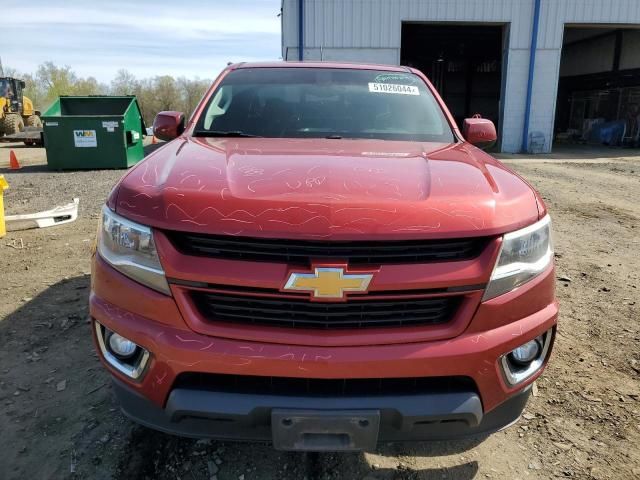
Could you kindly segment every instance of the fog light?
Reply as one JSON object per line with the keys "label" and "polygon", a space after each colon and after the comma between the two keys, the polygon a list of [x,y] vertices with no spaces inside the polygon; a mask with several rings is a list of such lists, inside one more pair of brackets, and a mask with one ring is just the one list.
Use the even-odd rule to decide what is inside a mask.
{"label": "fog light", "polygon": [[135,354],[138,347],[135,343],[118,334],[114,332],[109,335],[108,340],[109,347],[112,352],[117,356],[122,359],[126,359],[130,358]]}
{"label": "fog light", "polygon": [[551,329],[542,335],[532,340],[525,343],[500,357],[499,361],[504,373],[505,379],[509,385],[513,386],[525,381],[541,369],[543,366],[552,342],[553,334],[553,330]]}
{"label": "fog light", "polygon": [[114,332],[103,326],[98,322],[94,320],[94,326],[99,349],[105,361],[110,365],[121,373],[132,379],[140,381],[145,372],[151,356],[149,351],[121,335]]}
{"label": "fog light", "polygon": [[510,353],[511,360],[520,365],[527,365],[536,358],[537,358],[540,352],[541,348],[540,339],[536,339],[526,343],[515,349]]}

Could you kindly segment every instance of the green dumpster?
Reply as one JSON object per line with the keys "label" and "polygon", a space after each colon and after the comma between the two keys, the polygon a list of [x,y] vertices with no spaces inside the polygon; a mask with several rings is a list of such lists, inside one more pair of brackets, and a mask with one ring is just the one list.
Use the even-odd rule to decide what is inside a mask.
{"label": "green dumpster", "polygon": [[45,111],[42,117],[48,166],[52,169],[88,169],[127,168],[135,164],[144,157],[143,136],[146,130],[139,106],[135,96],[61,96]]}

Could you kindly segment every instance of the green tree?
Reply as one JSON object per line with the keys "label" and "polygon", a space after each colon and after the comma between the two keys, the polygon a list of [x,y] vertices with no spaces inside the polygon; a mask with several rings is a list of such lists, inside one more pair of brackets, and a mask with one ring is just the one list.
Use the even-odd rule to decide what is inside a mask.
{"label": "green tree", "polygon": [[152,125],[154,118],[158,111],[155,105],[155,91],[153,87],[153,83],[151,79],[144,79],[137,81],[136,89],[133,92],[136,96],[140,106],[143,118],[148,126]]}
{"label": "green tree", "polygon": [[38,83],[36,78],[31,74],[24,74],[16,77],[22,79],[25,83],[24,95],[31,99],[36,109],[42,110],[46,107],[45,94],[42,89]]}
{"label": "green tree", "polygon": [[52,62],[46,62],[38,67],[36,74],[36,80],[45,93],[44,99],[48,104],[61,95],[67,95],[72,94],[74,85],[77,81],[77,77],[69,66],[59,67],[55,66]]}
{"label": "green tree", "polygon": [[58,67],[52,61],[40,64],[35,74],[22,74],[9,67],[5,68],[5,74],[25,81],[25,95],[32,99],[37,108],[43,110],[60,95],[93,95],[100,94],[123,95],[136,95],[146,124],[151,125],[157,112],[165,110],[179,110],[189,116],[210,85],[210,81],[198,78],[190,79],[183,77],[176,79],[168,75],[162,75],[151,78],[137,79],[131,72],[120,68],[109,85],[101,84],[93,77],[79,78],[69,66]]}
{"label": "green tree", "polygon": [[176,81],[172,76],[166,75],[155,77],[153,83],[155,102],[155,111],[170,110],[176,110],[179,106],[181,96]]}
{"label": "green tree", "polygon": [[77,79],[73,86],[71,90],[71,94],[76,95],[89,95],[106,94],[108,93],[106,85],[99,84],[97,80],[93,77],[89,77],[85,78],[81,78]]}

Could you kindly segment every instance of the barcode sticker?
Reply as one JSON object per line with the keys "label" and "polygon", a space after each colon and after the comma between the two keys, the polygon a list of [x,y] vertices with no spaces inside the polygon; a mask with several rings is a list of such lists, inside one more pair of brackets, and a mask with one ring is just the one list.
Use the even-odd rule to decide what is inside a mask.
{"label": "barcode sticker", "polygon": [[368,83],[369,91],[375,93],[389,93],[393,94],[414,95],[420,95],[418,87],[414,86],[397,84],[375,83]]}

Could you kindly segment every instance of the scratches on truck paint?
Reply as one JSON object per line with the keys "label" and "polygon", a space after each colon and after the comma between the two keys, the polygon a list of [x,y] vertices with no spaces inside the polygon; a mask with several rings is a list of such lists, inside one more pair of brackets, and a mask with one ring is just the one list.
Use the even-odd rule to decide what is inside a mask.
{"label": "scratches on truck paint", "polygon": [[177,334],[176,333],[175,338],[184,343],[205,343],[201,340],[197,339],[186,339],[181,337],[181,336]]}
{"label": "scratches on truck paint", "polygon": [[277,357],[278,359],[287,360],[295,360],[295,354],[293,353],[286,353],[288,354],[284,354]]}
{"label": "scratches on truck paint", "polygon": [[200,226],[206,226],[206,224],[197,222],[193,220],[189,219],[184,219],[180,221],[184,223],[189,223]]}
{"label": "scratches on truck paint", "polygon": [[255,346],[247,345],[242,345],[238,347],[239,349],[248,350],[252,352],[256,351],[260,353],[261,352],[264,350],[264,345]]}
{"label": "scratches on truck paint", "polygon": [[221,218],[220,221],[229,221],[243,223],[249,224],[253,224],[254,222],[246,220],[242,220],[235,218]]}
{"label": "scratches on truck paint", "polygon": [[484,364],[477,372],[479,375],[484,376],[489,376],[493,374],[494,372],[494,363],[486,359],[483,359],[482,363]]}
{"label": "scratches on truck paint", "polygon": [[152,198],[152,196],[147,193],[143,192],[141,192],[133,196],[133,198],[137,198],[141,196],[147,198]]}
{"label": "scratches on truck paint", "polygon": [[270,222],[279,223],[288,225],[293,226],[301,226],[306,224],[315,220],[320,220],[329,223],[329,220],[324,216],[318,215],[309,218],[301,222],[296,223],[292,222],[284,221],[286,220],[270,219],[266,221]]}
{"label": "scratches on truck paint", "polygon": [[252,360],[248,358],[238,358],[231,362],[228,362],[228,365],[237,366],[247,366],[251,364]]}
{"label": "scratches on truck paint", "polygon": [[296,181],[296,185],[294,186],[292,186],[289,182],[285,182],[286,186],[292,190],[296,190],[300,188],[302,186],[302,182],[300,181]]}
{"label": "scratches on truck paint", "polygon": [[439,222],[438,224],[433,226],[423,225],[408,226],[391,230],[394,232],[423,232],[429,230],[439,229],[441,225]]}
{"label": "scratches on truck paint", "polygon": [[517,336],[521,336],[523,333],[522,329],[522,325],[518,323],[519,324],[513,326],[516,327],[518,331],[516,332],[512,332],[511,335],[515,337]]}
{"label": "scratches on truck paint", "polygon": [[[496,181],[502,179],[503,173],[493,165],[478,168],[477,162],[467,161],[464,151],[453,147],[430,153],[398,150],[396,144],[391,151],[382,143],[371,151],[362,151],[362,147],[343,149],[305,145],[302,152],[300,142],[282,142],[268,149],[242,148],[243,142],[191,140],[172,147],[167,144],[163,155],[153,154],[129,173],[118,195],[118,207],[123,214],[138,218],[148,217],[152,226],[167,228],[180,224],[194,225],[196,230],[235,236],[269,232],[285,235],[293,233],[299,238],[346,238],[373,232],[390,236],[403,234],[417,238],[420,233],[448,232],[454,229],[467,231],[501,227],[502,223],[518,221],[515,214],[502,207],[500,223],[494,221],[499,203],[493,196],[482,197],[492,191],[500,194]],[[461,179],[465,179],[474,174],[474,181],[465,186]],[[176,158],[178,148],[188,161]],[[290,155],[301,155],[293,164]],[[493,182],[487,185],[487,173]]]}
{"label": "scratches on truck paint", "polygon": [[201,183],[199,179],[198,179],[194,173],[183,178],[180,182],[180,184],[184,184],[185,182],[191,178],[196,178],[198,185]]}
{"label": "scratches on truck paint", "polygon": [[157,386],[161,386],[164,382],[164,381],[167,377],[167,371],[163,372],[162,376],[156,374],[155,377],[155,382],[154,382]]}
{"label": "scratches on truck paint", "polygon": [[199,349],[200,351],[204,351],[209,349],[214,346],[214,342],[211,341],[209,344]]}
{"label": "scratches on truck paint", "polygon": [[239,168],[238,170],[246,177],[261,176],[263,175],[265,171],[264,169],[249,165],[245,165],[245,166]]}

